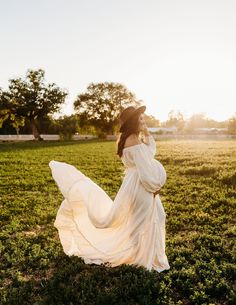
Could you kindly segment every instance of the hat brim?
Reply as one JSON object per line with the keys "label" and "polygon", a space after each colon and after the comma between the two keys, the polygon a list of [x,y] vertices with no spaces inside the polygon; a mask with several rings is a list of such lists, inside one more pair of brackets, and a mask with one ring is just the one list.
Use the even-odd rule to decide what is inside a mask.
{"label": "hat brim", "polygon": [[134,117],[134,116],[145,112],[146,108],[147,107],[143,105],[143,106],[138,107],[132,114],[122,125],[119,130],[121,132],[123,132],[126,126],[126,125],[128,122],[130,118]]}

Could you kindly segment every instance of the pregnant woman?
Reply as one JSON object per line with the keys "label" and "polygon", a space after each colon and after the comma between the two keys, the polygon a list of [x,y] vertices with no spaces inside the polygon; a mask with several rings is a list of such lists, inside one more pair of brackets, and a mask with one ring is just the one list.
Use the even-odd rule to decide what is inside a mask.
{"label": "pregnant woman", "polygon": [[[165,223],[166,215],[159,194],[160,190],[166,182],[166,172],[161,163],[154,158],[156,151],[156,142],[149,133],[145,123],[144,117],[145,105],[138,108],[130,106],[122,111],[120,115],[120,134],[117,144],[117,153],[125,167],[125,175],[114,201],[98,185],[76,168],[64,162],[50,161],[49,165],[52,171],[52,175],[63,195],[64,199],[58,211],[54,225],[57,229],[64,252],[69,256],[73,255],[81,257],[86,264],[106,264],[114,267],[123,264],[142,266],[149,270],[161,272],[170,268],[165,251]],[[141,132],[144,136],[141,141]]]}

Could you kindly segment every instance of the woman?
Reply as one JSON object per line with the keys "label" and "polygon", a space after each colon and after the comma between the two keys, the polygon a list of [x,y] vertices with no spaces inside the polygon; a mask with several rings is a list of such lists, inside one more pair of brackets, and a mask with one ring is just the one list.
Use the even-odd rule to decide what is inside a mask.
{"label": "woman", "polygon": [[[105,263],[113,267],[124,264],[143,266],[148,270],[154,270],[161,272],[170,268],[165,252],[165,221],[166,215],[158,193],[166,180],[166,172],[160,162],[154,159],[156,152],[156,144],[153,138],[149,133],[145,123],[143,114],[146,108],[145,106],[135,108],[131,106],[122,111],[120,118],[121,126],[117,149],[117,153],[125,167],[125,174],[120,188],[113,202],[109,196],[94,182],[74,167],[65,163],[53,161],[49,163],[53,176],[65,198],[58,211],[54,225],[58,230],[64,252],[68,255],[75,255],[81,257],[85,263],[91,263],[100,264]],[[144,140],[140,140],[141,131],[144,135]]]}

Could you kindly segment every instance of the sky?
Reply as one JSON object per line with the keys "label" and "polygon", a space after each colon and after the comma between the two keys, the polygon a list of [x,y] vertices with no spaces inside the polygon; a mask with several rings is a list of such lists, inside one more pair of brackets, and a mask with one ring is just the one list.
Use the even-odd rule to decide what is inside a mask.
{"label": "sky", "polygon": [[207,117],[220,121],[230,118],[236,111],[236,0],[90,0],[0,0],[0,87],[6,89],[10,78],[24,77],[28,69],[44,69],[46,82],[54,82],[59,86],[68,90],[69,95],[61,113],[68,114],[73,113],[73,103],[77,95],[84,92],[89,84],[107,81],[122,83],[147,107],[146,114],[154,116],[161,121],[166,121],[171,110],[180,111],[187,119],[194,113],[204,113]]}

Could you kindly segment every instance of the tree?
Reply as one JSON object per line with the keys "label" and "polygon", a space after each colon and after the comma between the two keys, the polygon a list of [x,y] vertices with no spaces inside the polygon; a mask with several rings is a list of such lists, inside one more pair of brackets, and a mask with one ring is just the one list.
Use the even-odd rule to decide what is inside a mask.
{"label": "tree", "polygon": [[185,125],[185,121],[182,113],[178,111],[179,112],[175,112],[174,110],[171,110],[168,114],[168,119],[165,124],[166,127],[174,127],[174,126],[179,130],[177,131],[182,131]]}
{"label": "tree", "polygon": [[78,130],[78,121],[76,115],[72,115],[68,116],[63,116],[54,121],[57,127],[57,129],[61,138],[65,140],[71,140],[74,133],[75,134]]}
{"label": "tree", "polygon": [[144,113],[144,118],[146,123],[148,127],[159,127],[160,125],[160,121],[155,118],[154,116],[150,115],[150,116]]}
{"label": "tree", "polygon": [[11,109],[9,100],[8,95],[4,93],[4,92],[0,87],[0,128],[2,128],[3,123],[6,121],[8,121],[12,127],[16,130],[17,135],[19,134],[19,130],[20,126],[24,126],[25,122],[25,121],[24,117],[20,115],[16,115],[15,113],[11,112],[10,107]]}
{"label": "tree", "polygon": [[98,83],[97,84],[91,83],[87,88],[86,92],[78,95],[74,103],[75,110],[77,110],[81,128],[85,124],[90,124],[96,127],[97,130],[105,134],[109,133],[113,134],[118,124],[119,120],[119,115],[122,110],[127,107],[132,105],[135,106],[139,106],[141,105],[140,101],[137,101],[134,94],[129,91],[124,85],[118,83],[108,82]]}
{"label": "tree", "polygon": [[57,87],[55,83],[45,84],[44,78],[45,72],[41,69],[37,70],[28,70],[25,79],[19,78],[9,80],[9,88],[6,92],[1,90],[0,99],[0,117],[2,122],[11,117],[11,123],[18,127],[23,126],[26,120],[30,123],[31,129],[35,139],[41,139],[37,124],[37,119],[41,119],[46,116],[54,113],[59,110],[61,105],[66,100],[67,92]]}
{"label": "tree", "polygon": [[228,133],[231,134],[236,134],[236,112],[228,121]]}
{"label": "tree", "polygon": [[208,123],[208,120],[204,113],[194,113],[190,118],[187,124],[186,130],[191,131],[193,131],[198,128],[202,128],[207,127]]}

